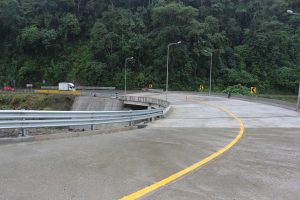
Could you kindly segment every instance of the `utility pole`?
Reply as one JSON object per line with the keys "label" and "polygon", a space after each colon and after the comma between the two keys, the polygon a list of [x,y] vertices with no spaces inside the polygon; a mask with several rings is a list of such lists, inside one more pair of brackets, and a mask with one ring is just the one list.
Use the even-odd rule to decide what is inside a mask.
{"label": "utility pole", "polygon": [[211,90],[212,86],[211,88],[212,84],[212,67],[213,59],[212,61],[213,57],[213,53],[206,50],[204,50],[204,52],[209,54],[210,56],[210,68],[209,83],[209,97],[211,94]]}
{"label": "utility pole", "polygon": [[[299,111],[300,109],[300,80],[299,82],[298,97],[296,109],[296,111]],[[300,16],[300,14],[299,13],[295,13],[295,12],[291,10],[287,10],[287,13],[291,15],[293,15]]]}
{"label": "utility pole", "polygon": [[124,79],[125,83],[124,90],[126,96],[127,90],[127,64],[128,60],[132,60],[134,58],[132,57],[128,57],[130,58],[126,58],[125,61],[125,68],[124,77],[125,81]]}
{"label": "utility pole", "polygon": [[167,65],[166,80],[166,99],[167,101],[168,86],[169,74],[168,73],[169,69],[168,71],[169,59],[169,50],[170,46],[179,44],[182,42],[180,41],[179,41],[175,43],[169,43],[167,47]]}

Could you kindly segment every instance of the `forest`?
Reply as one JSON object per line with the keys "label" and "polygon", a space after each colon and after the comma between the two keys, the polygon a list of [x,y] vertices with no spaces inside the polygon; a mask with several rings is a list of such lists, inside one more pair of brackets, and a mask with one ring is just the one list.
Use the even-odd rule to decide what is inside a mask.
{"label": "forest", "polygon": [[213,91],[221,91],[230,86],[240,85],[247,87],[256,86],[259,93],[297,93],[300,79],[300,16],[287,14],[287,8],[300,13],[300,0],[295,0],[0,0],[0,87],[14,84],[18,87],[25,87],[26,83],[31,83],[38,87],[44,85],[54,85],[62,81],[70,81],[78,85],[95,86],[114,86],[120,89],[124,88],[125,59],[133,56],[134,60],[127,60],[127,88],[132,89],[146,88],[150,84],[155,88],[164,88],[166,80],[167,45],[181,40],[181,44],[171,46],[169,55],[169,90],[187,90],[196,91],[201,83],[208,88],[210,68],[210,58],[212,54],[212,79]]}

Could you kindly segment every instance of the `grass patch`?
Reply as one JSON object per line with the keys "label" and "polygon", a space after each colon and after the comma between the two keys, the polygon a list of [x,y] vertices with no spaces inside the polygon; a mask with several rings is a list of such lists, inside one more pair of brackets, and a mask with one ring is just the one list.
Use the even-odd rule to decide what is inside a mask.
{"label": "grass patch", "polygon": [[297,96],[291,96],[277,95],[279,96],[273,95],[259,95],[259,97],[263,98],[272,99],[284,101],[291,103],[295,103],[293,104],[297,103]]}
{"label": "grass patch", "polygon": [[45,94],[37,94],[15,93],[0,93],[0,108],[1,110],[10,109],[18,110],[22,109],[31,110],[61,110],[65,111],[70,110],[73,104],[74,100],[75,97],[71,95],[67,95]]}

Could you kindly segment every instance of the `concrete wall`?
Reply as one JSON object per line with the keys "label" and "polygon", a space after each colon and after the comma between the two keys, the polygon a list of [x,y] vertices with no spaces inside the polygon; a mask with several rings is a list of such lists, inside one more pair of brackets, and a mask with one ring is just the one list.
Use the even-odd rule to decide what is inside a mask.
{"label": "concrete wall", "polygon": [[[75,100],[72,109],[72,111],[116,111],[123,110],[124,106],[123,102],[117,99],[103,98],[98,97],[82,96],[77,96]],[[103,132],[108,131],[112,129],[116,129],[121,128],[127,125],[129,123],[117,123],[113,124],[94,125],[94,129],[101,130],[103,130]],[[84,129],[85,130],[90,130],[91,126],[89,125],[87,126],[74,126],[70,127],[71,129],[80,130]]]}

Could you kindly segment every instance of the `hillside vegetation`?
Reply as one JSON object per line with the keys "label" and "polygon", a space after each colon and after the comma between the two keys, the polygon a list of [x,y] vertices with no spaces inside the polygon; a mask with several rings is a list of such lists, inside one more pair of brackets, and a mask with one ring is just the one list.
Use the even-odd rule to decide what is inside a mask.
{"label": "hillside vegetation", "polygon": [[12,80],[16,80],[17,86],[24,87],[26,83],[33,83],[37,86],[42,85],[42,80],[46,80],[46,85],[54,85],[61,81],[71,81],[77,84],[96,86],[115,86],[122,89],[124,81],[124,62],[127,57],[134,57],[134,62],[129,61],[127,67],[128,88],[141,88],[152,84],[155,89],[165,87],[167,45],[171,42],[183,41],[180,45],[170,46],[169,81],[170,90],[196,90],[199,84],[205,84],[207,89],[209,81],[210,56],[209,51],[213,53],[213,89],[221,91],[229,86],[241,84],[246,87],[257,86],[259,92],[267,92],[278,91],[296,93],[300,75],[300,17],[287,14],[285,10],[290,9],[300,12],[300,0],[111,0],[107,1],[99,0],[0,0],[0,86],[12,84]]}
{"label": "hillside vegetation", "polygon": [[35,94],[17,93],[19,94],[11,93],[0,93],[0,110],[12,110],[10,109],[17,110],[23,109],[30,110],[67,110],[65,111],[71,110],[74,100],[75,97],[71,95],[55,95],[39,94]]}

